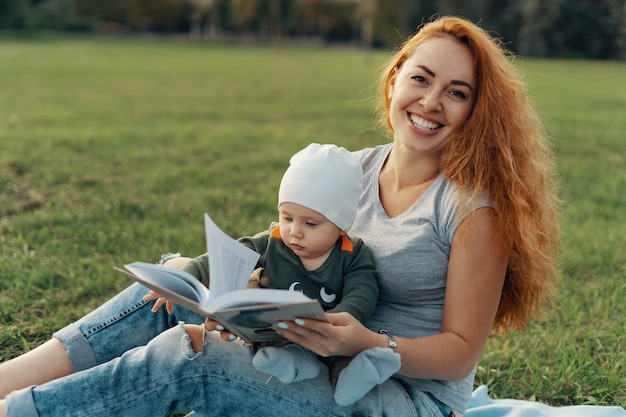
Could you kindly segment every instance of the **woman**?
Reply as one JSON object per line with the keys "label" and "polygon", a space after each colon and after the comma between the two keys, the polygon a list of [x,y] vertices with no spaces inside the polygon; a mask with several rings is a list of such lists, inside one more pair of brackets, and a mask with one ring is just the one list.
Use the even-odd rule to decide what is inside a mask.
{"label": "woman", "polygon": [[[540,121],[530,103],[524,86],[502,46],[473,24],[460,18],[442,17],[428,24],[402,46],[382,74],[380,86],[381,120],[393,134],[393,143],[355,152],[363,167],[366,186],[351,233],[363,239],[372,252],[379,275],[380,297],[373,317],[364,326],[347,313],[329,314],[329,323],[305,319],[276,325],[283,337],[323,356],[353,356],[366,349],[382,347],[396,348],[401,358],[401,370],[349,407],[336,406],[325,372],[311,380],[285,385],[254,370],[248,348],[235,343],[222,343],[217,333],[207,333],[200,354],[178,321],[197,321],[202,319],[176,306],[169,317],[166,312],[151,315],[149,305],[142,301],[145,289],[133,286],[34,351],[0,366],[0,396],[13,391],[0,405],[0,416],[165,415],[168,411],[193,410],[202,415],[257,415],[261,406],[275,416],[359,415],[446,416],[464,413],[469,400],[476,366],[490,332],[522,326],[549,296],[556,273],[553,257],[558,240],[552,156]],[[207,320],[204,327],[214,331],[218,324]],[[17,390],[35,383],[41,386]]]}

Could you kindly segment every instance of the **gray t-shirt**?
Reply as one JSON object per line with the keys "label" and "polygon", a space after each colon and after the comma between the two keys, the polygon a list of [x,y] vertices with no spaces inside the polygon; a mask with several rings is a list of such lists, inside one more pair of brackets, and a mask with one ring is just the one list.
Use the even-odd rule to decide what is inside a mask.
{"label": "gray t-shirt", "polygon": [[[449,257],[453,237],[460,220],[456,218],[454,211],[458,188],[441,173],[415,203],[403,213],[393,218],[389,217],[382,206],[379,196],[379,173],[392,147],[392,143],[354,152],[362,165],[364,173],[364,190],[359,203],[356,219],[349,232],[363,240],[372,253],[378,274],[380,293],[374,315],[365,325],[372,330],[386,329],[391,334],[403,337],[416,337],[430,335],[440,332],[441,327]],[[473,387],[474,372],[464,380],[459,382],[427,380],[396,376],[404,381],[409,390],[427,391],[456,411],[465,412]],[[488,205],[487,200],[475,202],[474,209]]]}

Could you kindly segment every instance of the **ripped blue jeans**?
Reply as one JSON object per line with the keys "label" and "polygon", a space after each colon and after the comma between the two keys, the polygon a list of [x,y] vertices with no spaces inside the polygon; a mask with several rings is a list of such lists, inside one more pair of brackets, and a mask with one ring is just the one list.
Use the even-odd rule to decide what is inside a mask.
{"label": "ripped blue jeans", "polygon": [[170,413],[195,410],[195,416],[249,416],[270,415],[274,417],[309,416],[380,416],[449,417],[450,409],[427,394],[409,393],[394,379],[387,380],[350,407],[341,407],[335,403],[325,367],[317,378],[290,384],[284,384],[254,369],[251,363],[252,354],[249,348],[237,342],[222,342],[217,333],[205,333],[202,352],[196,353],[191,347],[189,337],[180,322],[202,323],[204,318],[177,305],[170,316],[162,309],[155,314],[150,311],[152,303],[141,300],[147,290],[139,284],[134,284],[98,309],[53,335],[65,345],[75,373],[48,383],[14,392],[6,398],[9,417],[57,416],[61,417],[166,416]]}

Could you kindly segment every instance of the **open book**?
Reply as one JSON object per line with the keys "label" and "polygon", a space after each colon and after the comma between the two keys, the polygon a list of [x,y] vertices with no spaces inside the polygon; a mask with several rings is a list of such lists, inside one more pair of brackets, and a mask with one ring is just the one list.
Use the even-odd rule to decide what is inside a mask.
{"label": "open book", "polygon": [[282,338],[271,328],[274,323],[285,320],[292,320],[299,317],[326,320],[325,314],[319,302],[295,291],[271,289],[246,289],[247,283],[260,255],[233,239],[216,226],[209,216],[205,213],[205,228],[209,260],[210,290],[190,274],[183,271],[144,262],[136,262],[124,265],[125,269],[115,268],[130,278],[140,283],[175,303],[213,319],[247,342],[277,341]]}

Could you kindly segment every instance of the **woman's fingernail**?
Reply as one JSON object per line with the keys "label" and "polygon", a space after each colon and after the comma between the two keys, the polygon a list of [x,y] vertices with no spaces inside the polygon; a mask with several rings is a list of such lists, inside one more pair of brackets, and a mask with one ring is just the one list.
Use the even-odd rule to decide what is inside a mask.
{"label": "woman's fingernail", "polygon": [[217,331],[222,331],[226,329],[221,325],[217,325],[216,328]]}
{"label": "woman's fingernail", "polygon": [[237,337],[236,336],[231,334],[231,336],[230,334],[228,338],[231,342],[232,341],[236,340]]}
{"label": "woman's fingernail", "polygon": [[287,324],[283,322],[279,322],[277,325],[278,328],[284,329],[288,329],[288,325]]}
{"label": "woman's fingernail", "polygon": [[294,319],[294,321],[297,325],[302,326],[306,325],[305,324],[304,320],[300,319],[301,318],[298,318]]}

